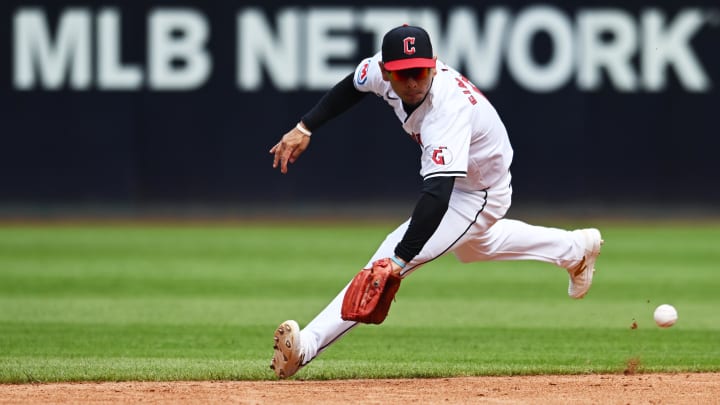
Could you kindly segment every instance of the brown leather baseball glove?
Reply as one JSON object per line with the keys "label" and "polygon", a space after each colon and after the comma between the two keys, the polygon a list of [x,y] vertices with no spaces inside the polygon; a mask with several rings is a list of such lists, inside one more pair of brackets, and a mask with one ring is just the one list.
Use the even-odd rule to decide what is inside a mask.
{"label": "brown leather baseball glove", "polygon": [[344,297],[341,312],[342,320],[366,323],[379,324],[384,321],[389,311],[390,306],[400,286],[401,277],[393,272],[389,257],[374,262],[371,269],[363,269],[355,276],[347,290]]}

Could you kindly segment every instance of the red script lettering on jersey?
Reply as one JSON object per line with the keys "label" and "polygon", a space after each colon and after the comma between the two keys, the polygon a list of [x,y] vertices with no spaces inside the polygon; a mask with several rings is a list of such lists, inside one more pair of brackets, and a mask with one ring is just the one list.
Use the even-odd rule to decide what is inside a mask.
{"label": "red script lettering on jersey", "polygon": [[472,94],[471,90],[480,95],[484,96],[480,90],[471,82],[463,75],[459,75],[461,76],[455,78],[458,85],[462,90],[464,94],[468,95],[468,99],[472,105],[477,104],[477,100],[473,94]]}

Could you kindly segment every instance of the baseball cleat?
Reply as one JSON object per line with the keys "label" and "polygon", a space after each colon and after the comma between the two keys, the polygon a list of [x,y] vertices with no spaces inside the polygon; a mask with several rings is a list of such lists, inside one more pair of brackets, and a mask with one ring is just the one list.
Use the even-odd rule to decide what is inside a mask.
{"label": "baseball cleat", "polygon": [[304,355],[301,350],[300,339],[300,329],[298,323],[293,320],[288,320],[279,325],[274,334],[274,353],[270,367],[280,379],[291,377],[303,366]]}
{"label": "baseball cleat", "polygon": [[591,286],[595,267],[595,263],[600,253],[601,246],[604,242],[599,231],[593,228],[573,231],[581,234],[585,242],[585,250],[583,259],[578,265],[568,269],[569,277],[568,295],[574,299],[581,299],[586,295]]}

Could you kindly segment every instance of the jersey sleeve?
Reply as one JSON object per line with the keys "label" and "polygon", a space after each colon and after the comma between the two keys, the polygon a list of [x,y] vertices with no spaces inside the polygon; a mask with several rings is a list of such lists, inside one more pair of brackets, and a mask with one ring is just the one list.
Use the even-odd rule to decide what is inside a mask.
{"label": "jersey sleeve", "polygon": [[323,96],[315,106],[302,117],[302,121],[309,130],[314,131],[328,121],[348,110],[368,94],[358,91],[354,87],[352,83],[354,74],[350,73]]}
{"label": "jersey sleeve", "polygon": [[385,84],[382,78],[382,73],[379,66],[379,62],[381,59],[380,53],[379,53],[369,58],[364,59],[357,67],[355,71],[353,83],[356,89],[363,92],[371,92],[377,95],[382,96]]}
{"label": "jersey sleeve", "polygon": [[421,134],[423,141],[420,175],[425,179],[441,176],[466,177],[468,172],[469,152],[471,135],[470,116],[469,109],[460,107],[460,109],[446,108],[438,112],[430,119],[426,119],[421,130]]}

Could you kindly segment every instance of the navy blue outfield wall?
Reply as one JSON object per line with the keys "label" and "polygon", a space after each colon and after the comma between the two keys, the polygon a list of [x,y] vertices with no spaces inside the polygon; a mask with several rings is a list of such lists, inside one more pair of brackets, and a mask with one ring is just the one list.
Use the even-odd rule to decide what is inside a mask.
{"label": "navy blue outfield wall", "polygon": [[716,205],[720,202],[720,91],[720,7],[716,1],[620,2],[616,1],[530,2],[312,2],[308,3],[223,1],[0,1],[0,204],[147,203],[243,203],[333,200],[360,202],[367,200],[414,198],[419,183],[417,146],[403,132],[392,112],[377,97],[369,96],[348,113],[315,132],[310,148],[285,177],[272,169],[269,148],[338,80],[350,72],[362,58],[375,52],[386,29],[405,22],[426,26],[434,39],[437,55],[466,74],[492,100],[507,125],[516,154],[513,166],[515,197],[526,201],[690,203]]}

